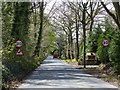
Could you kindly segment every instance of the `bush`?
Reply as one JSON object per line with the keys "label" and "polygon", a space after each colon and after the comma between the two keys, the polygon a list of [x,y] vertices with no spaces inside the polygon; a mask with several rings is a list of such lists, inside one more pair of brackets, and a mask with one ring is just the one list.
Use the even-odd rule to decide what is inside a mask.
{"label": "bush", "polygon": [[98,40],[98,46],[96,55],[97,55],[99,61],[100,59],[100,62],[105,63],[105,58],[108,63],[109,61],[109,57],[108,53],[109,45],[108,47],[104,47],[102,44],[102,40],[105,39],[111,40],[110,39],[108,35],[110,33],[108,31],[104,32],[100,35],[100,36]]}
{"label": "bush", "polygon": [[28,76],[28,72],[29,73],[39,66],[46,57],[38,57],[34,59],[35,58],[27,57],[23,57],[25,58],[20,57],[20,60],[15,60],[17,61],[13,60],[12,61],[10,60],[12,62],[6,63],[8,64],[3,65],[2,70],[2,78],[3,82],[2,86],[5,88],[9,88],[10,84],[11,81],[16,80],[22,80],[27,74]]}
{"label": "bush", "polygon": [[114,70],[120,73],[120,34],[116,34],[118,33],[114,34],[113,38],[112,39],[110,44],[109,53],[110,61],[112,65]]}
{"label": "bush", "polygon": [[87,50],[88,52],[92,52],[96,53],[97,48],[98,48],[97,44],[99,43],[97,42],[99,37],[103,31],[101,29],[99,25],[98,26],[98,27],[91,32],[89,37],[87,39]]}
{"label": "bush", "polygon": [[[120,73],[120,34],[115,32],[114,30],[108,30],[104,32],[100,35],[100,36],[98,40],[98,44],[97,55],[98,59],[103,63],[105,62],[104,59],[106,58],[108,63],[109,61],[111,65],[112,65],[113,69],[119,73]],[[108,48],[107,46],[106,48],[102,46],[102,41],[103,39],[107,39],[110,40],[110,44]]]}
{"label": "bush", "polygon": [[16,78],[14,76],[6,66],[2,65],[2,87],[7,88],[9,88],[9,83],[14,79]]}

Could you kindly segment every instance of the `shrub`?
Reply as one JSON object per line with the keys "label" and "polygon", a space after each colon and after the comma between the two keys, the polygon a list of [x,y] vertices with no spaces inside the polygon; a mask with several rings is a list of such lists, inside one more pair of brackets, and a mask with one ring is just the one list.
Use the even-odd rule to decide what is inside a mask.
{"label": "shrub", "polygon": [[[20,57],[20,60],[11,60],[13,61],[9,60],[12,61],[8,63],[4,65],[3,64],[2,71],[2,78],[3,82],[2,86],[5,88],[9,88],[10,84],[11,81],[16,80],[22,80],[27,74],[28,76],[28,72],[29,73],[39,66],[45,58],[46,57],[38,57],[34,59],[35,58],[27,57],[23,57],[25,58]],[[14,59],[16,59],[15,57]]]}
{"label": "shrub", "polygon": [[116,34],[118,33],[114,34],[113,38],[112,39],[110,44],[109,53],[110,61],[112,65],[114,70],[120,73],[120,34]]}
{"label": "shrub", "polygon": [[100,62],[105,63],[105,58],[107,62],[109,62],[109,58],[108,51],[109,47],[106,47],[102,46],[102,41],[103,39],[107,39],[110,40],[110,38],[105,34],[109,32],[105,32],[101,34],[98,40],[98,44],[97,53],[96,54],[98,58],[100,61]]}
{"label": "shrub", "polygon": [[90,52],[95,52],[95,54],[97,49],[98,45],[97,47],[98,42],[97,42],[99,37],[103,31],[101,29],[99,25],[98,26],[98,27],[93,30],[90,34],[90,35],[87,39],[87,51]]}

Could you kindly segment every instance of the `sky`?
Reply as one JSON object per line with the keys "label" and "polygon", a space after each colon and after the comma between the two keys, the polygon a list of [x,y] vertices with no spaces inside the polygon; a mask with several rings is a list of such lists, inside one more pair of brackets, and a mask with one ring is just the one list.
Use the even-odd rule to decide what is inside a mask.
{"label": "sky", "polygon": [[[45,13],[49,13],[50,10],[50,11],[53,5],[56,2],[56,3],[61,3],[62,0],[47,0],[48,4],[46,8]],[[107,7],[109,10],[111,9],[111,10],[114,10],[113,5],[112,3],[108,5],[107,5]],[[105,11],[103,15],[99,15],[99,17],[103,17],[107,15],[107,13]],[[103,18],[99,18],[99,20],[103,20]],[[73,0],[70,0],[70,1],[73,1]],[[64,2],[65,0],[63,0]],[[105,15],[103,16],[103,15]],[[77,0],[76,0],[77,1]]]}
{"label": "sky", "polygon": [[[45,13],[48,13],[51,9],[54,3],[56,2],[57,3],[61,3],[63,1],[68,1],[66,0],[44,0],[48,3],[46,9],[45,8]],[[115,9],[111,7],[113,7],[113,5],[111,4],[107,6],[109,10],[110,9],[112,8],[113,11]],[[111,0],[101,0],[107,2],[111,2]],[[78,1],[76,0],[68,0],[71,1]],[[95,1],[99,1],[97,0],[92,0]],[[86,1],[88,0],[84,0],[82,1]],[[119,4],[120,2],[120,0],[119,0]]]}

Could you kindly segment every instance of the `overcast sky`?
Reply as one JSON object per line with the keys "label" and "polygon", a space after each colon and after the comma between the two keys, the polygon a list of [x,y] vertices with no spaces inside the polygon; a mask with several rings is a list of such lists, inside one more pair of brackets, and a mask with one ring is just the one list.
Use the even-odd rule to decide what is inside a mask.
{"label": "overcast sky", "polygon": [[[45,10],[45,13],[48,13],[51,9],[54,3],[56,2],[57,3],[61,3],[63,1],[68,1],[66,0],[44,0],[47,1],[48,5],[47,3],[47,6]],[[107,4],[108,9],[110,9],[114,10],[112,3],[108,5]],[[109,2],[112,0],[105,0],[103,1]],[[68,0],[71,1],[78,1],[76,0]],[[82,1],[87,1],[85,0],[84,0]]]}

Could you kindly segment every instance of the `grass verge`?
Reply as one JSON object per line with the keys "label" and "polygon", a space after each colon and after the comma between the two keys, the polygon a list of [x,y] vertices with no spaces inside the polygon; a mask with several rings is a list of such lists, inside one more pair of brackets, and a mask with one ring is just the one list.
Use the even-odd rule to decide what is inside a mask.
{"label": "grass verge", "polygon": [[[83,67],[79,67],[75,69],[78,69],[89,74],[90,74],[99,79],[104,80],[104,81],[109,83],[120,88],[120,75],[117,74],[119,73],[113,72],[115,71],[111,69],[113,68],[107,66],[106,68],[106,65],[102,64],[100,64],[99,67],[88,67],[84,69]],[[71,65],[78,65],[77,61],[74,60],[76,59],[71,59],[73,60],[61,60]]]}

